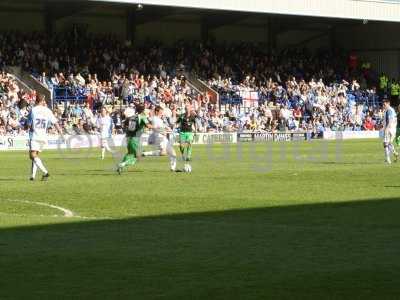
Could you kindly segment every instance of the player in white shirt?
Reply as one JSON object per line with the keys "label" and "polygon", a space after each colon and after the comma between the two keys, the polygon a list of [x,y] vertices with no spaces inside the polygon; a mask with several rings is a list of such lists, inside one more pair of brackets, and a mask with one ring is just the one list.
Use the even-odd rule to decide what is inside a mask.
{"label": "player in white shirt", "polygon": [[30,180],[34,180],[36,176],[37,169],[39,168],[43,173],[42,180],[48,180],[49,174],[43,163],[39,157],[39,153],[43,150],[47,143],[47,131],[50,125],[54,125],[58,132],[61,133],[61,129],[58,125],[57,120],[51,110],[47,107],[45,99],[43,95],[38,95],[35,105],[30,112],[28,116],[29,138],[29,155],[32,162],[32,170]]}
{"label": "player in white shirt", "polygon": [[109,116],[107,111],[105,107],[104,106],[101,110],[100,116],[97,118],[96,125],[100,133],[100,137],[101,155],[101,159],[104,160],[106,150],[113,154],[114,153],[110,147],[108,142],[112,140],[112,135],[113,123],[111,117]]}
{"label": "player in white shirt", "polygon": [[158,105],[155,109],[154,115],[152,118],[152,132],[149,137],[149,144],[156,146],[157,150],[151,151],[143,152],[143,156],[159,156],[168,155],[170,160],[170,167],[171,171],[176,171],[176,153],[173,147],[172,131],[165,123],[163,119],[163,108]]}
{"label": "player in white shirt", "polygon": [[383,126],[384,134],[384,142],[383,144],[385,152],[385,159],[386,163],[391,164],[391,154],[393,154],[396,162],[398,158],[398,154],[395,149],[393,143],[396,137],[397,120],[397,116],[395,110],[390,106],[390,102],[387,98],[383,100],[384,116],[384,128]]}

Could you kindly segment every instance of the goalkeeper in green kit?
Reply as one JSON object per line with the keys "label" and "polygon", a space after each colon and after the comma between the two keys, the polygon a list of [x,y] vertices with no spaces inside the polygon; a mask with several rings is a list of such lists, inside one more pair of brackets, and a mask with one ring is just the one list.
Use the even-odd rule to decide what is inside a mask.
{"label": "goalkeeper in green kit", "polygon": [[137,157],[139,156],[140,140],[145,128],[152,128],[148,121],[147,117],[144,113],[144,105],[138,105],[136,108],[136,114],[131,116],[127,116],[124,125],[126,130],[127,144],[127,148],[128,152],[123,158],[122,162],[118,164],[117,171],[120,175],[125,167],[135,165],[137,161]]}
{"label": "goalkeeper in green kit", "polygon": [[185,112],[177,117],[177,122],[180,127],[179,142],[179,146],[180,150],[184,163],[184,172],[190,173],[192,171],[190,163],[192,154],[192,145],[194,137],[193,130],[196,119],[196,115],[194,111],[193,112],[189,102],[187,102],[185,106]]}

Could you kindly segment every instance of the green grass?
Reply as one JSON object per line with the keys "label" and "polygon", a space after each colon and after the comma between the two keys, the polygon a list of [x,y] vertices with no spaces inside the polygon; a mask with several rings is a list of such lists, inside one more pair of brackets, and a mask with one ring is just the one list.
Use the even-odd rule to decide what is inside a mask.
{"label": "green grass", "polygon": [[[378,140],[367,141],[282,143],[233,146],[194,147],[193,174],[169,173],[167,158],[146,158],[120,177],[111,170],[114,163],[111,157],[104,161],[98,159],[98,151],[45,152],[41,157],[53,175],[48,182],[28,182],[30,164],[24,152],[0,153],[0,299],[398,299],[400,292],[400,165],[387,166],[383,162],[383,148]],[[37,205],[32,202],[43,202],[69,209],[79,217],[65,218],[60,210]]]}

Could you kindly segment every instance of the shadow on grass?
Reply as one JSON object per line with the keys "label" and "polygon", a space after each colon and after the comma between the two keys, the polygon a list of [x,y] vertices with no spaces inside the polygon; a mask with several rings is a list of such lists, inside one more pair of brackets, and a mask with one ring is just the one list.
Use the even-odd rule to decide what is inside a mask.
{"label": "shadow on grass", "polygon": [[380,161],[364,162],[361,163],[359,162],[352,162],[334,161],[317,161],[313,163],[315,164],[330,165],[347,165],[351,166],[358,165],[358,166],[363,165],[375,165],[384,164]]}
{"label": "shadow on grass", "polygon": [[74,172],[68,173],[54,173],[56,177],[57,176],[72,176],[70,175],[77,176],[87,176],[91,177],[92,176],[114,176],[114,177],[118,175],[116,172],[117,171],[107,170],[103,170],[103,173],[81,173],[83,172],[77,173],[72,173]]}
{"label": "shadow on grass", "polygon": [[[82,157],[76,156],[62,156],[60,157],[52,157],[49,159],[54,160],[87,160],[89,158],[93,158],[91,157],[86,156]],[[96,157],[92,157],[94,158]]]}
{"label": "shadow on grass", "polygon": [[373,201],[295,206],[134,218],[118,220],[100,220],[4,229],[0,230],[0,299],[241,299],[395,299],[400,293],[400,201],[396,199],[378,199]]}

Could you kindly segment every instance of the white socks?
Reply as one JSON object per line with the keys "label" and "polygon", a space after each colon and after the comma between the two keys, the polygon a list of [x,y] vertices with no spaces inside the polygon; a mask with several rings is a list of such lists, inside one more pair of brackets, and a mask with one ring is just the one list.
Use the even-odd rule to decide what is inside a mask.
{"label": "white socks", "polygon": [[111,153],[113,155],[114,155],[114,151],[110,148],[108,144],[105,144],[105,145],[101,147],[102,152],[101,155],[101,159],[104,160],[105,156],[105,152],[107,151]]}
{"label": "white socks", "polygon": [[[175,171],[176,170],[177,162],[176,153],[172,145],[173,144],[168,144],[166,148],[166,151],[170,161],[170,169],[171,171]],[[152,151],[146,151],[141,154],[144,156],[160,156],[161,154],[161,150],[154,150]]]}
{"label": "white socks", "polygon": [[176,158],[175,156],[171,156],[170,159],[170,167],[171,171],[175,171],[176,170],[176,166],[177,162],[176,163]]}
{"label": "white socks", "polygon": [[170,163],[170,167],[171,171],[175,171],[176,169],[177,161],[175,149],[173,148],[173,144],[169,143],[167,145],[166,151],[169,157]]}
{"label": "white socks", "polygon": [[31,173],[31,178],[34,179],[35,179],[37,171],[37,167],[36,163],[32,160]]}
{"label": "white socks", "polygon": [[389,143],[391,144],[387,144],[384,149],[385,155],[385,161],[389,164],[391,164],[391,155],[392,153],[395,157],[395,158],[397,162],[398,155],[399,155],[395,148],[393,144]]}
{"label": "white socks", "polygon": [[190,164],[189,163],[185,163],[184,166],[184,171],[188,173],[191,173],[192,169]]}
{"label": "white socks", "polygon": [[386,162],[390,164],[391,163],[390,152],[391,152],[389,148],[389,146],[388,146],[384,148],[385,152],[385,156]]}
{"label": "white socks", "polygon": [[161,151],[159,150],[155,150],[153,151],[146,151],[142,153],[144,157],[145,156],[159,156],[161,155]]}
{"label": "white socks", "polygon": [[[33,160],[34,163],[37,167],[38,168],[45,174],[49,173],[48,172],[44,165],[43,164],[40,158],[39,157],[35,157]],[[33,169],[32,172],[33,174]],[[33,168],[34,170],[34,167]],[[36,171],[35,172],[36,174]]]}
{"label": "white socks", "polygon": [[394,146],[392,145],[394,144],[389,144],[388,149],[389,147],[389,151],[395,155],[398,155],[397,151],[396,151]]}

